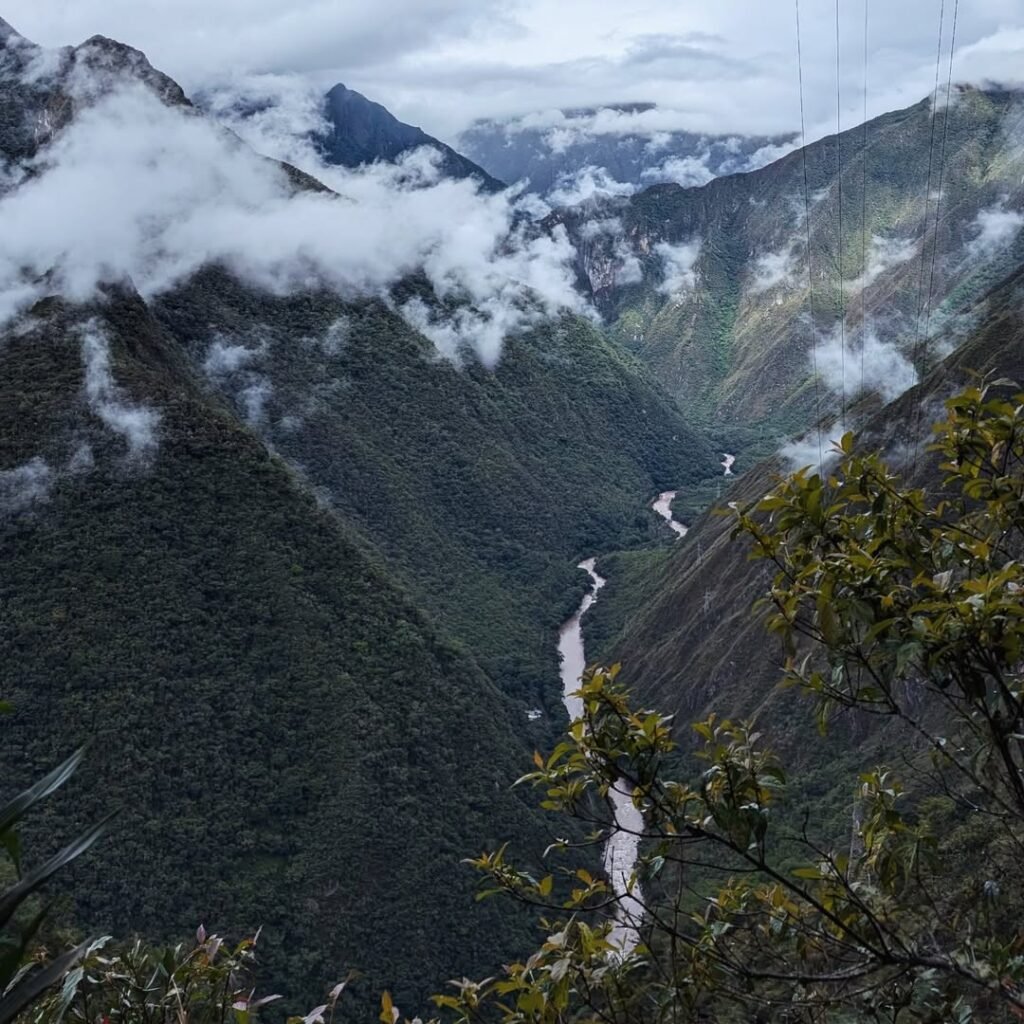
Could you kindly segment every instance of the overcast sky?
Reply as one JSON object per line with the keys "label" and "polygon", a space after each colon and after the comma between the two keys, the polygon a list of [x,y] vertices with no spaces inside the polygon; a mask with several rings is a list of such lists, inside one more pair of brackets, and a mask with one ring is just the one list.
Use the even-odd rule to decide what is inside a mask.
{"label": "overcast sky", "polygon": [[[698,131],[781,132],[799,128],[794,4],[789,0],[636,0],[624,5],[601,0],[0,0],[0,14],[24,35],[47,46],[77,43],[98,32],[142,48],[154,64],[192,90],[225,75],[256,72],[295,73],[328,85],[340,80],[388,106],[395,114],[449,141],[474,118],[516,114],[541,109],[622,101],[650,101],[678,110],[684,125]],[[933,88],[941,0],[868,0],[868,106],[870,115],[915,102]],[[1024,80],[1024,0],[964,0],[959,4],[954,72],[956,80]],[[810,134],[835,128],[836,30],[834,0],[801,0],[805,94]],[[841,0],[840,71],[843,128],[860,122],[863,98],[864,0]],[[944,81],[954,0],[945,0]]]}

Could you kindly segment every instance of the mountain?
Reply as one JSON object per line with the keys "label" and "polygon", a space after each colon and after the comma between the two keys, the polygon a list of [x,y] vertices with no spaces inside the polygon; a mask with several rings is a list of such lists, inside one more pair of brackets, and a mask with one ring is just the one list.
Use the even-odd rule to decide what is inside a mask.
{"label": "mountain", "polygon": [[[807,700],[777,686],[783,675],[783,653],[777,641],[765,631],[762,618],[752,613],[753,603],[764,594],[773,573],[763,562],[750,562],[744,540],[731,538],[733,520],[721,507],[697,518],[686,538],[669,550],[614,555],[602,564],[609,581],[590,623],[592,649],[606,661],[620,660],[640,700],[676,716],[683,725],[715,713],[735,720],[755,716],[771,744],[802,770],[803,799],[815,802],[815,817],[827,818],[838,835],[849,829],[850,774],[894,757],[883,716],[869,729],[862,719],[839,718],[827,738],[817,737]],[[852,413],[861,447],[879,451],[912,485],[935,490],[942,485],[926,447],[932,422],[944,416],[943,401],[972,382],[978,372],[1019,381],[1024,379],[1024,266],[1017,267],[970,308],[971,331],[916,385],[888,404],[876,392],[861,399]],[[749,469],[721,498],[742,505],[764,496],[792,464],[778,455]],[[823,434],[825,448],[836,431],[826,428]],[[687,747],[687,729],[681,728],[678,737]],[[936,348],[953,339],[937,337]]]}
{"label": "mountain", "polygon": [[420,129],[399,121],[386,108],[340,83],[334,86],[326,95],[324,113],[329,129],[313,139],[327,163],[350,167],[355,167],[379,161],[393,162],[403,155],[422,147],[427,147],[437,153],[442,174],[455,179],[472,178],[479,181],[484,191],[500,191],[505,185],[475,163]]}
{"label": "mountain", "polygon": [[[114,811],[109,839],[68,877],[80,926],[170,940],[203,923],[238,935],[262,927],[265,974],[303,1006],[350,965],[366,972],[369,991],[394,985],[412,1005],[452,972],[493,963],[490,933],[527,937],[527,924],[484,912],[466,929],[473,882],[458,860],[484,836],[523,834],[532,845],[547,841],[543,821],[507,788],[528,753],[514,710],[465,654],[415,608],[400,585],[337,516],[319,506],[305,485],[206,390],[143,302],[128,291],[89,309],[48,299],[16,333],[4,334],[0,464],[3,483],[0,688],[17,708],[4,733],[5,773],[11,786],[25,784],[80,744],[88,744],[88,771],[28,836],[35,851]],[[128,424],[141,425],[149,417],[154,440],[134,447]]]}
{"label": "mountain", "polygon": [[504,120],[486,119],[475,122],[458,136],[459,149],[506,182],[529,181],[531,190],[542,195],[570,189],[581,174],[595,173],[627,192],[669,180],[688,185],[703,184],[715,177],[762,165],[790,147],[788,138],[706,135],[673,128],[673,114],[647,102],[575,109],[544,111]]}
{"label": "mountain", "polygon": [[[579,280],[606,317],[615,338],[637,354],[695,417],[726,431],[741,423],[747,434],[731,444],[764,442],[761,452],[812,421],[818,409],[839,408],[864,388],[886,387],[891,398],[944,352],[921,350],[921,338],[947,330],[950,346],[967,336],[972,304],[1024,256],[1024,209],[1021,93],[963,86],[933,115],[929,99],[807,146],[805,191],[803,154],[796,151],[757,171],[718,178],[697,189],[661,184],[629,197],[601,201],[553,214],[553,222],[565,226],[577,244]],[[812,371],[812,351],[819,365],[818,389]]]}
{"label": "mountain", "polygon": [[[265,983],[303,1012],[352,966],[363,971],[361,1010],[385,987],[401,1006],[418,1007],[449,978],[486,972],[529,945],[532,918],[489,902],[473,910],[473,877],[460,858],[508,839],[536,854],[553,838],[530,796],[509,785],[564,725],[555,653],[558,627],[582,592],[579,556],[656,536],[643,502],[661,487],[698,481],[714,472],[714,455],[642,364],[580,315],[530,319],[510,333],[498,365],[485,365],[466,347],[447,358],[401,313],[414,301],[437,317],[465,310],[463,296],[435,294],[427,275],[411,270],[384,294],[356,294],[305,273],[299,285],[265,284],[240,261],[210,256],[198,270],[178,269],[156,288],[130,234],[116,232],[97,295],[86,286],[85,257],[104,241],[105,222],[89,232],[77,263],[36,273],[28,259],[13,280],[33,297],[5,314],[0,347],[0,691],[17,709],[5,727],[4,765],[11,787],[33,780],[79,743],[89,742],[88,769],[25,837],[34,853],[114,810],[110,839],[64,879],[77,927],[170,941],[199,924],[235,935],[261,927]],[[157,169],[160,189],[171,183],[172,227],[184,231],[206,168],[190,165],[178,143],[214,147],[212,218],[242,189],[246,207],[328,212],[331,207],[286,204],[327,190],[294,168],[270,168],[289,186],[270,196],[252,189],[267,165],[229,134],[210,128],[177,86],[127,46],[101,38],[54,53],[8,35],[0,61],[1,154],[14,170],[2,202],[38,196],[54,169],[83,173],[78,144],[87,130],[106,179],[122,147],[138,180],[122,182],[117,201],[155,193],[142,177]],[[154,95],[177,112],[159,131],[160,160],[131,149]],[[163,211],[141,206],[145,238],[158,227]],[[124,87],[127,104],[103,107],[104,99]]]}

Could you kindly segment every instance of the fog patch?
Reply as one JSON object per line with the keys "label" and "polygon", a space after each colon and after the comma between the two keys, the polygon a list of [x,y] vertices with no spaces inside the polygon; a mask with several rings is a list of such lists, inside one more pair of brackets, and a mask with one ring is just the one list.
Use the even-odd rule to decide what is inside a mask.
{"label": "fog patch", "polygon": [[156,433],[160,418],[159,413],[149,407],[128,402],[113,380],[108,338],[94,320],[81,327],[81,354],[85,371],[84,392],[90,410],[112,431],[122,436],[128,445],[130,457],[140,457],[153,451],[158,443]]}
{"label": "fog patch", "polygon": [[970,258],[984,260],[990,259],[1013,243],[1024,223],[1024,213],[1006,208],[1007,197],[1003,197],[999,202],[988,208],[979,211],[971,226],[978,234],[967,244],[967,253]]}
{"label": "fog patch", "polygon": [[602,288],[640,283],[643,279],[643,269],[637,256],[631,249],[620,218],[611,217],[585,221],[580,229],[580,237],[584,242],[593,243],[583,252],[583,264],[592,289],[596,291]]}
{"label": "fog patch", "polygon": [[759,256],[754,263],[753,277],[749,285],[749,291],[753,294],[758,294],[779,286],[793,287],[796,283],[796,276],[798,269],[797,246],[795,242],[791,242],[782,248]]}
{"label": "fog patch", "polygon": [[658,291],[670,296],[678,296],[695,288],[697,279],[695,267],[700,255],[701,247],[700,240],[695,239],[676,245],[664,242],[659,243],[654,247],[657,255],[661,258],[663,279],[658,286]]}
{"label": "fog patch", "polygon": [[809,469],[814,472],[824,472],[837,462],[841,455],[838,445],[847,430],[842,420],[838,420],[828,427],[816,428],[797,439],[790,441],[780,449],[779,454],[787,463],[790,470]]}
{"label": "fog patch", "polygon": [[564,207],[596,202],[603,199],[624,197],[632,194],[635,190],[633,185],[617,181],[603,168],[588,164],[577,172],[560,176],[554,189],[548,194],[547,199],[550,204]]}
{"label": "fog patch", "polygon": [[246,423],[252,427],[257,428],[264,426],[267,419],[266,406],[273,392],[273,387],[269,380],[259,376],[241,390],[238,394],[238,400],[241,406]]}
{"label": "fog patch", "polygon": [[348,317],[340,316],[331,323],[322,335],[312,340],[322,350],[325,355],[334,356],[340,353],[349,339],[351,327]]}
{"label": "fog patch", "polygon": [[814,346],[812,360],[823,383],[833,391],[851,395],[861,391],[877,391],[886,402],[893,400],[917,382],[917,371],[895,344],[882,340],[873,329],[855,339],[849,331],[844,339],[838,325],[829,335]]}
{"label": "fog patch", "polygon": [[706,152],[698,156],[669,157],[659,165],[643,169],[642,176],[645,180],[659,182],[673,182],[685,187],[701,186],[713,180],[716,175],[708,165],[709,154]]}
{"label": "fog patch", "polygon": [[857,293],[868,287],[892,268],[913,258],[917,252],[917,242],[911,239],[887,238],[873,234],[871,241],[864,270],[857,278],[845,283],[844,287],[848,292]]}
{"label": "fog patch", "polygon": [[207,375],[215,377],[229,375],[236,372],[244,367],[265,350],[263,346],[258,349],[252,349],[240,344],[232,344],[224,339],[218,338],[211,345],[203,365],[203,370]]}
{"label": "fog patch", "polygon": [[38,456],[23,464],[8,470],[0,470],[0,512],[11,514],[23,512],[35,505],[48,500],[55,478],[55,473],[48,463],[42,458]]}

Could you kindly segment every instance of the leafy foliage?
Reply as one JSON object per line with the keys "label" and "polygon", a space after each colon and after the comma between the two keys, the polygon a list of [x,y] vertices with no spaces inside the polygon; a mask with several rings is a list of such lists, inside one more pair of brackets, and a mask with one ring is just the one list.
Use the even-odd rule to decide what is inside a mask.
{"label": "leafy foliage", "polygon": [[[48,908],[39,909],[31,906],[31,898],[54,874],[90,848],[105,830],[105,822],[98,823],[36,868],[24,870],[17,826],[28,812],[62,786],[76,770],[84,754],[81,749],[0,809],[0,841],[14,871],[15,881],[0,896],[0,1023],[12,1020],[66,973],[85,954],[87,943],[68,950],[49,963],[38,965],[30,956],[30,946],[36,939]],[[9,711],[9,705],[3,704],[0,710]]]}

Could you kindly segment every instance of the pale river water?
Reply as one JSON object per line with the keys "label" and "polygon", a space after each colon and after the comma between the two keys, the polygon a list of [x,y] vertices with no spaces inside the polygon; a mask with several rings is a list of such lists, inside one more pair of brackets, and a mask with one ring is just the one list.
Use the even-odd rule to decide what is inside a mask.
{"label": "pale river water", "polygon": [[[638,942],[638,928],[643,916],[640,887],[636,882],[630,883],[638,859],[640,836],[644,828],[643,814],[633,805],[631,791],[626,783],[619,782],[609,790],[614,826],[603,853],[603,868],[618,901],[611,941],[625,953],[631,952]],[[581,698],[574,696],[587,663],[581,628],[582,618],[594,603],[606,580],[596,572],[596,558],[588,558],[578,565],[590,575],[591,585],[577,610],[561,627],[558,645],[564,704],[571,719],[580,718],[583,709]],[[673,517],[671,505],[677,491],[663,491],[650,506],[680,538],[685,536],[688,528]],[[726,453],[721,463],[725,475],[731,475],[735,457]]]}
{"label": "pale river water", "polygon": [[[608,795],[613,814],[614,828],[606,843],[603,855],[603,867],[615,895],[619,900],[610,940],[626,954],[636,946],[638,939],[636,927],[642,918],[642,906],[639,901],[639,886],[629,884],[638,856],[639,839],[644,827],[643,815],[633,804],[630,788],[620,783],[611,788]],[[580,717],[583,711],[581,698],[572,695],[578,688],[586,663],[581,626],[582,617],[596,600],[599,591],[607,581],[596,572],[594,558],[589,558],[578,565],[590,575],[591,586],[574,615],[561,626],[558,648],[561,660],[561,674],[564,704],[572,720]]]}

